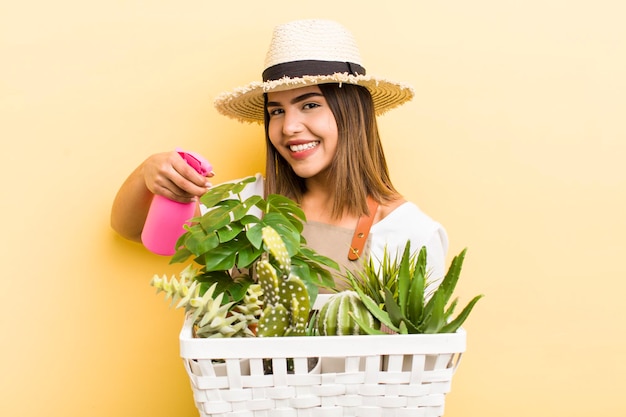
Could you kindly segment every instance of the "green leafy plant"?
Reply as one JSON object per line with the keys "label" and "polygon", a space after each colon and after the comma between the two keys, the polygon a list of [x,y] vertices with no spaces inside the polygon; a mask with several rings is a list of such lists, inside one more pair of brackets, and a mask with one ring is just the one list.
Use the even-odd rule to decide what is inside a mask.
{"label": "green leafy plant", "polygon": [[203,290],[217,282],[216,291],[226,293],[225,301],[241,301],[248,286],[254,282],[255,265],[264,252],[262,232],[264,227],[270,226],[279,234],[283,241],[290,260],[290,270],[304,282],[312,299],[316,298],[319,286],[334,287],[334,280],[330,271],[339,269],[337,263],[331,259],[318,254],[307,246],[302,233],[305,216],[298,204],[282,195],[270,194],[265,198],[255,195],[243,200],[241,194],[247,184],[255,181],[255,177],[247,177],[240,181],[222,184],[212,188],[199,199],[208,210],[205,214],[192,220],[190,225],[186,226],[187,231],[177,242],[178,249],[171,262],[185,262],[190,258],[201,267],[200,273],[195,279],[203,284]]}
{"label": "green leafy plant", "polygon": [[[241,194],[246,185],[254,181],[255,177],[248,177],[238,182],[226,183],[210,189],[200,200],[209,210],[203,215],[192,219],[177,244],[178,249],[170,263],[181,263],[192,259],[198,268],[186,267],[178,278],[154,277],[150,284],[167,295],[178,309],[183,307],[194,321],[196,337],[224,337],[257,336],[274,336],[306,334],[310,308],[316,297],[320,286],[334,288],[334,280],[331,271],[339,269],[338,264],[331,259],[318,254],[307,246],[302,233],[305,215],[294,201],[279,195],[269,195],[266,199],[256,195],[243,200]],[[285,318],[286,328],[272,329],[267,323],[278,316]]]}
{"label": "green leafy plant", "polygon": [[[426,261],[426,248],[422,246],[416,258],[411,255],[410,242],[406,243],[401,259],[396,262],[397,268],[387,265],[388,269],[395,272],[388,276],[388,282],[372,283],[379,280],[378,275],[365,279],[359,279],[353,274],[346,275],[353,289],[357,292],[365,306],[380,323],[396,333],[406,334],[429,333],[454,333],[463,324],[482,295],[475,296],[457,316],[452,318],[458,302],[457,297],[450,302],[458,281],[466,252],[466,248],[454,258],[443,280],[430,297],[426,293],[427,286]],[[384,334],[385,332],[377,329],[355,316],[355,321],[369,334]],[[365,268],[366,272],[373,273],[373,268]]]}

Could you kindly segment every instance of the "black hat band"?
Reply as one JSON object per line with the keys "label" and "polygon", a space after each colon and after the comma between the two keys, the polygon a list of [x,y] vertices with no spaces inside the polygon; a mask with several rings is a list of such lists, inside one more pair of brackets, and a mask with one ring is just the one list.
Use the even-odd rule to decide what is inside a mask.
{"label": "black hat band", "polygon": [[267,68],[263,72],[262,77],[264,82],[281,79],[285,77],[292,78],[300,78],[306,76],[322,76],[331,75],[337,73],[347,73],[353,75],[366,75],[366,70],[360,65],[355,63],[334,61],[306,60],[301,60],[277,64]]}

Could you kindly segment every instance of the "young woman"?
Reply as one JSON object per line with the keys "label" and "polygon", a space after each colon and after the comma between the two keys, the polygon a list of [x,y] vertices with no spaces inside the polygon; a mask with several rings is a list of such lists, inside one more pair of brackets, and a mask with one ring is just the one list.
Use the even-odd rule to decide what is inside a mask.
{"label": "young woman", "polygon": [[[443,278],[448,241],[444,228],[399,194],[391,182],[377,126],[376,116],[411,99],[414,91],[406,85],[366,75],[353,36],[342,25],[326,20],[299,20],[276,27],[267,55],[263,79],[219,96],[214,104],[221,113],[244,122],[264,123],[267,148],[266,176],[250,186],[250,193],[279,193],[298,201],[308,218],[304,233],[309,246],[341,263],[345,268],[355,268],[368,256],[380,260],[385,249],[393,254],[401,252],[408,239],[415,251],[426,245],[431,281]],[[113,228],[128,239],[139,241],[152,196],[158,194],[182,202],[197,200],[210,186],[207,180],[188,166],[175,151],[151,155],[133,172],[121,187],[113,205],[111,220]]]}

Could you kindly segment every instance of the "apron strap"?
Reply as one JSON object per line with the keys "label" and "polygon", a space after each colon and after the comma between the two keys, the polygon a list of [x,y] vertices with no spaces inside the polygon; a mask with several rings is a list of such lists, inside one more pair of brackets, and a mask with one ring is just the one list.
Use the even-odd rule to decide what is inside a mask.
{"label": "apron strap", "polygon": [[348,259],[352,261],[358,260],[361,255],[369,234],[379,204],[368,195],[367,202],[369,215],[364,215],[359,218],[351,243],[350,249],[348,253]]}

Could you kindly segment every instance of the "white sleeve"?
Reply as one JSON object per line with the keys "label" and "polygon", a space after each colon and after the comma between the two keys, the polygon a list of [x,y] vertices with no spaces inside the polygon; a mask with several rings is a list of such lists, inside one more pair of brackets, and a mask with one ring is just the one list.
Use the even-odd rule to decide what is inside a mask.
{"label": "white sleeve", "polygon": [[427,289],[427,294],[438,287],[446,273],[446,268],[445,261],[448,248],[448,238],[444,229],[441,227],[436,230],[426,244],[427,254],[427,265],[428,281],[429,285]]}
{"label": "white sleeve", "polygon": [[427,270],[429,282],[436,286],[440,283],[444,276],[446,271],[445,261],[448,249],[448,236],[443,226],[428,216],[412,203],[406,203],[396,209],[380,222],[372,226],[371,256],[375,259],[381,259],[386,248],[393,257],[401,255],[407,241],[411,240],[411,248],[414,253],[418,251],[425,245],[427,252]]}

